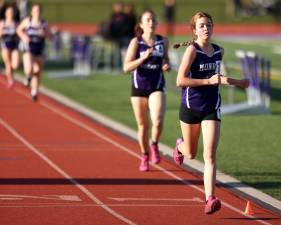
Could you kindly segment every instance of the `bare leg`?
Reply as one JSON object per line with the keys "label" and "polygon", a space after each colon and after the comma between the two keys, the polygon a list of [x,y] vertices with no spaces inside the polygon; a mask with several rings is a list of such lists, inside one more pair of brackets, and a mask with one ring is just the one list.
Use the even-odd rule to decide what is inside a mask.
{"label": "bare leg", "polygon": [[216,150],[219,142],[220,130],[220,122],[212,120],[206,120],[201,123],[202,127],[203,140],[204,146],[204,160],[205,164],[204,171],[204,181],[206,200],[207,200],[210,195],[214,195],[215,184],[216,180]]}
{"label": "bare leg", "polygon": [[2,56],[5,66],[5,72],[7,79],[8,85],[12,84],[13,82],[13,76],[11,60],[11,53],[8,49],[4,48],[2,50]]}
{"label": "bare leg", "polygon": [[11,59],[12,67],[13,71],[17,70],[19,67],[20,62],[19,57],[19,51],[17,50],[13,50],[15,51],[12,51]]}
{"label": "bare leg", "polygon": [[32,57],[30,53],[29,52],[25,52],[23,55],[23,65],[25,77],[26,81],[25,79],[25,86],[29,86],[31,84],[29,84],[31,79],[32,73]]}
{"label": "bare leg", "polygon": [[153,142],[158,142],[160,138],[161,132],[162,134],[164,116],[165,112],[165,106],[166,102],[165,95],[163,92],[158,91],[153,93],[149,96],[149,105],[150,113],[152,124],[152,129],[151,138]]}
{"label": "bare leg", "polygon": [[194,159],[197,153],[198,140],[199,140],[200,133],[200,129],[201,125],[199,124],[188,124],[181,121],[180,121],[183,138],[184,142],[181,143],[178,147],[179,151],[189,159]]}
{"label": "bare leg", "polygon": [[33,71],[31,85],[31,94],[33,98],[35,97],[36,99],[38,92],[40,80],[41,69],[42,67],[43,61],[41,57],[35,57],[37,58],[33,58],[32,71]]}
{"label": "bare leg", "polygon": [[149,152],[149,138],[148,130],[149,126],[148,115],[148,99],[144,97],[131,97],[131,101],[137,124],[138,128],[138,139],[141,151],[143,154]]}

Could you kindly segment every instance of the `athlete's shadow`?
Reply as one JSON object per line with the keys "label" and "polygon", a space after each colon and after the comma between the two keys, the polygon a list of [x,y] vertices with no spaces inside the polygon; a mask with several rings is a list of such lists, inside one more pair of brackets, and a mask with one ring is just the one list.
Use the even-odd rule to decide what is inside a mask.
{"label": "athlete's shadow", "polygon": [[227,218],[223,218],[221,219],[232,220],[246,220],[253,221],[260,220],[264,221],[275,220],[281,220],[281,218],[265,217],[256,217],[252,218],[244,217],[225,217]]}

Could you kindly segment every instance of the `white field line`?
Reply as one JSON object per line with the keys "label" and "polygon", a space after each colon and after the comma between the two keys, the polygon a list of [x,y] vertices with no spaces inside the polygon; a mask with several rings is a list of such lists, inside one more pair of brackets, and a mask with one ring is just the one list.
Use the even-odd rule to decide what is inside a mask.
{"label": "white field line", "polygon": [[[43,208],[64,207],[72,208],[77,207],[100,207],[100,205],[94,204],[37,204],[39,203],[32,205],[27,204],[15,205],[9,205],[1,206],[0,204],[0,208]],[[202,207],[202,205],[186,204],[106,204],[106,206],[115,207],[134,207],[132,208],[139,207],[192,207],[190,208],[197,207]]]}
{"label": "white field line", "polygon": [[119,202],[130,201],[167,201],[184,202],[198,202],[202,203],[205,202],[201,199],[197,197],[187,199],[181,198],[131,198],[133,197],[129,198],[113,197],[108,197],[108,198]]}
{"label": "white field line", "polygon": [[121,215],[110,208],[91,193],[89,190],[79,183],[69,175],[47,157],[43,154],[23,137],[12,127],[1,118],[0,119],[0,124],[4,127],[14,136],[20,141],[34,153],[38,156],[56,171],[71,182],[95,203],[112,215],[124,222],[131,225],[135,225],[135,223],[129,220]]}

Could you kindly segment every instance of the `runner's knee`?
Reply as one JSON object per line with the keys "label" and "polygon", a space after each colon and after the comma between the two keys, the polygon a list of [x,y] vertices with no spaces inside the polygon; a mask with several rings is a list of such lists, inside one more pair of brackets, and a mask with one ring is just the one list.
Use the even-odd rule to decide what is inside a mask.
{"label": "runner's knee", "polygon": [[205,163],[207,163],[214,164],[216,159],[215,153],[213,152],[216,152],[212,149],[205,149],[203,155]]}

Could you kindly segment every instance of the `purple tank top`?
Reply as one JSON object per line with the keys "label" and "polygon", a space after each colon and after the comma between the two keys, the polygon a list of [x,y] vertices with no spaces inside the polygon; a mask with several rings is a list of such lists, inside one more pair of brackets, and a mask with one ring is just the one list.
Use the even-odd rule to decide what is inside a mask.
{"label": "purple tank top", "polygon": [[[209,86],[190,87],[186,87],[182,88],[182,102],[186,107],[194,110],[207,112],[212,111],[220,107],[221,99],[219,90],[219,86],[207,85]],[[221,50],[219,46],[212,44],[214,50],[214,54],[210,57],[205,53],[202,50],[197,43],[193,44],[196,49],[196,56],[191,66],[190,72],[185,76],[196,79],[208,79],[213,75],[220,72],[220,66],[222,58]]]}
{"label": "purple tank top", "polygon": [[[159,89],[159,88],[164,86],[165,84],[164,76],[163,75],[162,66],[164,54],[164,41],[162,36],[158,35],[156,35],[156,40],[154,43],[153,47],[153,51],[150,57],[143,62],[138,68],[133,71],[132,82],[132,83],[134,87],[139,89],[146,90]],[[138,37],[138,47],[137,51],[136,58],[139,58],[150,46],[147,45],[142,38],[143,37]]]}

